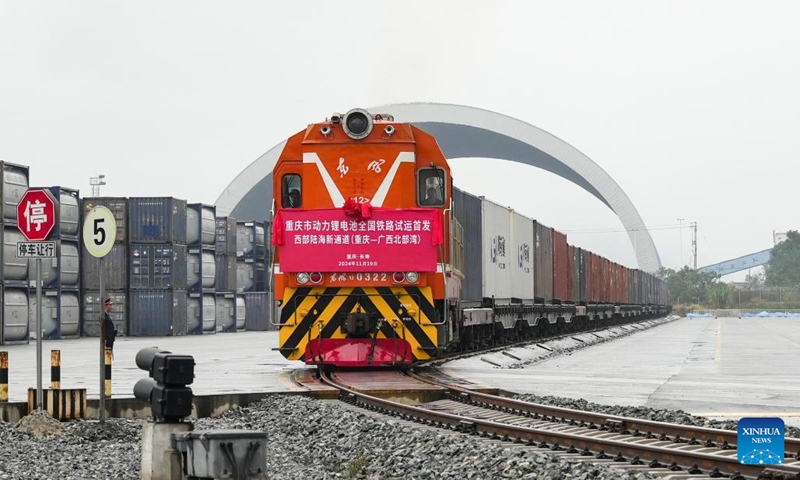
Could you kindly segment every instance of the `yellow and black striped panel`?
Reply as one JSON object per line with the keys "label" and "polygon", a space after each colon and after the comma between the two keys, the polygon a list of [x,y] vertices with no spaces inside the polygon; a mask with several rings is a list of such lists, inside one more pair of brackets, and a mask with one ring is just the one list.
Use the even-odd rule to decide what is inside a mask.
{"label": "yellow and black striped panel", "polygon": [[434,324],[441,317],[435,310],[431,287],[303,287],[299,288],[286,288],[282,304],[280,333],[279,337],[281,353],[289,360],[303,359],[309,339],[326,338],[348,338],[341,328],[347,313],[360,311],[376,318],[382,318],[386,320],[381,327],[377,338],[392,338],[405,339],[411,346],[414,360],[426,360],[435,355],[437,348],[437,328]]}

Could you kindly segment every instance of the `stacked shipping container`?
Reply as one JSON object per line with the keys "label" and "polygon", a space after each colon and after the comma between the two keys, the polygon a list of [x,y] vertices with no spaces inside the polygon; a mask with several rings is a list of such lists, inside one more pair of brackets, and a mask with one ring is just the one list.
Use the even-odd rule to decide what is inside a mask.
{"label": "stacked shipping container", "polygon": [[83,198],[81,211],[84,216],[95,207],[102,206],[110,210],[115,220],[117,233],[111,251],[102,260],[90,255],[85,248],[81,248],[82,300],[83,336],[98,336],[100,331],[100,323],[103,313],[103,300],[100,296],[100,285],[101,265],[106,296],[112,299],[114,306],[110,315],[119,335],[127,335],[128,315],[127,293],[129,284],[128,273],[128,198],[103,197]]}
{"label": "stacked shipping container", "polygon": [[[57,222],[48,240],[56,242],[58,257],[50,259],[42,259],[42,339],[74,338],[80,336],[80,244],[80,198],[78,190],[57,186],[47,188],[55,202],[57,215]],[[30,319],[31,331],[35,330],[36,295],[30,295],[29,303],[31,312]],[[29,260],[29,270],[32,280],[31,285],[35,290],[35,274],[37,260]]]}
{"label": "stacked shipping container", "polygon": [[[188,292],[187,309],[187,334],[215,333],[217,328],[217,321],[216,317],[217,309],[215,293],[216,273],[215,251],[216,247],[216,210],[214,206],[196,203],[187,205],[187,243],[188,247],[187,266],[187,288]],[[222,297],[223,303],[226,297]]]}
{"label": "stacked shipping container", "polygon": [[187,201],[168,197],[130,197],[128,213],[129,257],[129,334],[135,336],[164,335],[186,335],[187,328]]}
{"label": "stacked shipping container", "polygon": [[[237,311],[242,302],[245,307],[245,316],[244,327],[248,330],[270,330],[273,326],[270,321],[271,313],[268,307],[268,297],[266,293],[269,287],[267,266],[270,262],[266,241],[270,232],[269,224],[261,222],[236,222],[236,272]],[[237,326],[241,323],[237,319]]]}
{"label": "stacked shipping container", "polygon": [[235,219],[231,217],[218,217],[214,220],[216,225],[215,238],[215,246],[216,306],[217,330],[223,332],[232,332],[244,329],[245,325],[244,295],[237,292],[237,224]]}
{"label": "stacked shipping container", "polygon": [[12,343],[26,343],[29,338],[29,304],[28,261],[16,259],[17,242],[25,240],[18,228],[17,205],[29,186],[29,167],[12,163],[0,162],[0,219],[0,243],[3,247],[0,251],[0,338],[0,345]]}

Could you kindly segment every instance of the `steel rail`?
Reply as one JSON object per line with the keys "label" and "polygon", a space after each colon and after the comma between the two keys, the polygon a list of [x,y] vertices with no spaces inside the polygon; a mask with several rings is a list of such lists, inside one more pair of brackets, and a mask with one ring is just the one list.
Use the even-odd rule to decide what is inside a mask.
{"label": "steel rail", "polygon": [[[739,474],[756,478],[769,466],[770,472],[780,472],[786,478],[800,478],[800,462],[780,465],[755,465],[739,464],[735,451],[714,449],[700,445],[677,444],[645,438],[587,429],[592,435],[586,435],[507,424],[427,409],[422,407],[399,403],[355,391],[340,384],[333,373],[325,373],[319,379],[324,383],[341,391],[340,399],[348,403],[368,409],[437,427],[450,429],[465,433],[557,450],[591,455],[595,452],[597,457],[617,459],[621,462],[649,463],[651,467],[667,467],[673,463],[684,468],[699,468],[709,472],[718,471],[727,474]],[[607,456],[605,452],[617,453],[616,457]],[[666,442],[672,447],[665,447]],[[625,442],[621,438],[630,439]]]}
{"label": "steel rail", "polygon": [[[623,433],[638,434],[649,436],[654,435],[661,440],[666,440],[692,443],[692,441],[705,442],[706,447],[718,447],[722,449],[736,449],[737,431],[687,425],[683,425],[595,412],[591,412],[529,402],[506,397],[478,392],[441,381],[423,373],[409,372],[410,376],[419,381],[442,387],[455,393],[451,395],[454,400],[472,403],[478,406],[483,406],[525,415],[531,414],[536,416],[551,417],[554,422],[558,419],[563,423],[573,422],[594,425]],[[785,438],[785,453],[795,452],[793,458],[800,461],[800,438]],[[792,458],[792,454],[785,457]]]}

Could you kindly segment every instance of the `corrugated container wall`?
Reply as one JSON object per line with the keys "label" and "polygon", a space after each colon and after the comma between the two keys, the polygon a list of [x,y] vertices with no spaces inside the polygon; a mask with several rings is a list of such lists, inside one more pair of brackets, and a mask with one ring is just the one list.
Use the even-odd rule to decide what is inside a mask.
{"label": "corrugated container wall", "polygon": [[[44,291],[42,297],[42,338],[46,340],[76,337],[80,335],[80,318],[79,295],[77,291],[55,290],[57,291]],[[29,296],[29,312],[30,330],[36,337],[36,312],[37,308],[36,295]]]}
{"label": "corrugated container wall", "polygon": [[0,162],[0,170],[2,170],[2,192],[0,192],[2,196],[2,219],[3,223],[11,223],[16,224],[17,220],[17,206],[19,201],[28,189],[29,185],[29,167],[12,163]]}
{"label": "corrugated container wall", "polygon": [[131,289],[169,288],[186,289],[187,275],[187,246],[180,244],[130,244],[130,285]]}
{"label": "corrugated container wall", "polygon": [[588,275],[587,271],[588,259],[588,252],[580,248],[576,247],[577,252],[576,256],[578,264],[576,271],[579,276],[579,285],[578,302],[587,302],[587,293]]}
{"label": "corrugated container wall", "polygon": [[190,247],[199,246],[215,248],[216,243],[216,207],[212,205],[208,205],[197,203],[187,204],[187,245]]}
{"label": "corrugated container wall", "polygon": [[17,259],[17,242],[25,242],[25,238],[16,226],[6,224],[1,226],[3,247],[2,254],[2,281],[6,284],[15,283],[28,287],[29,259]]}
{"label": "corrugated container wall", "polygon": [[178,336],[187,334],[187,294],[185,290],[129,290],[129,336]]}
{"label": "corrugated container wall", "polygon": [[567,257],[568,261],[568,301],[572,303],[576,303],[579,301],[577,297],[579,290],[578,283],[579,279],[579,275],[576,269],[577,262],[576,261],[576,250],[572,245],[568,245],[568,253]]}
{"label": "corrugated container wall", "polygon": [[127,242],[128,220],[128,199],[123,197],[90,197],[81,199],[83,216],[97,206],[104,206],[110,210],[116,222],[116,235],[115,242],[120,243]]}
{"label": "corrugated container wall", "polygon": [[[100,322],[103,312],[103,303],[100,297],[100,292],[96,290],[85,290],[83,293],[83,335],[90,337],[98,337],[100,330]],[[111,298],[114,304],[110,315],[119,336],[127,336],[128,315],[127,306],[127,296],[126,292],[113,292],[105,291],[106,297]]]}
{"label": "corrugated container wall", "polygon": [[[103,258],[102,263],[105,289],[112,290],[126,290],[128,287],[128,249],[127,244],[115,243],[108,255]],[[100,286],[99,281],[101,261],[87,252],[86,249],[82,249],[82,285],[85,290],[95,290],[99,291]]]}
{"label": "corrugated container wall", "polygon": [[532,304],[534,299],[534,242],[533,220],[518,213],[510,211],[512,233],[511,248],[508,253],[509,261],[507,267],[510,279],[512,297],[521,303]]}
{"label": "corrugated container wall", "polygon": [[231,255],[235,256],[237,252],[237,223],[235,218],[231,217],[216,217],[216,233],[215,237],[216,255]]}
{"label": "corrugated container wall", "polygon": [[495,304],[504,305],[510,304],[512,296],[510,268],[517,259],[513,247],[511,233],[511,216],[509,210],[482,197],[483,243],[486,247],[483,263],[483,299],[494,299]]}
{"label": "corrugated container wall", "polygon": [[534,294],[537,299],[541,301],[550,302],[553,298],[553,244],[552,229],[534,220]]}
{"label": "corrugated container wall", "polygon": [[176,243],[185,244],[187,240],[187,206],[186,201],[170,197],[130,197],[129,202],[129,234],[131,243]]}
{"label": "corrugated container wall", "polygon": [[463,227],[463,236],[465,272],[463,272],[466,276],[461,285],[461,304],[465,307],[481,306],[483,297],[482,256],[483,249],[481,230],[482,221],[481,212],[481,199],[456,188],[453,188],[454,216]]}
{"label": "corrugated container wall", "polygon": [[269,300],[269,292],[253,292],[244,294],[245,307],[246,311],[245,316],[245,329],[248,331],[262,331],[271,330]]}
{"label": "corrugated container wall", "polygon": [[233,292],[237,291],[237,258],[233,255],[215,255],[215,274],[216,276],[215,287],[217,291],[226,292]]}
{"label": "corrugated container wall", "polygon": [[29,339],[29,318],[28,287],[8,287],[0,286],[0,317],[0,345],[16,343],[28,343]]}
{"label": "corrugated container wall", "polygon": [[569,252],[566,235],[554,229],[552,231],[553,253],[553,298],[564,302],[570,300],[569,289],[570,274],[569,273]]}

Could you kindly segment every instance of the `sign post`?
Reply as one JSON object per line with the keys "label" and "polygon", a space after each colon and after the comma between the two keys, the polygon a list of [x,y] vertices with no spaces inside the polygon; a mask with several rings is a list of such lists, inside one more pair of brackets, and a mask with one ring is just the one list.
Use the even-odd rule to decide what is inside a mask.
{"label": "sign post", "polygon": [[105,422],[105,362],[104,356],[105,340],[103,334],[105,299],[103,258],[112,250],[116,235],[116,222],[111,211],[107,207],[97,206],[86,214],[83,226],[83,242],[86,249],[91,255],[99,259],[100,304],[101,308],[100,327],[99,384],[100,409],[99,418],[101,424]]}
{"label": "sign post", "polygon": [[17,242],[17,258],[36,258],[36,297],[37,301],[36,316],[37,342],[36,357],[37,380],[36,409],[41,409],[43,402],[42,379],[42,306],[41,293],[42,285],[41,258],[56,258],[56,242],[46,242],[56,223],[56,214],[55,201],[47,190],[41,189],[33,189],[27,191],[21,198],[17,206],[18,222],[19,229],[28,242]]}

